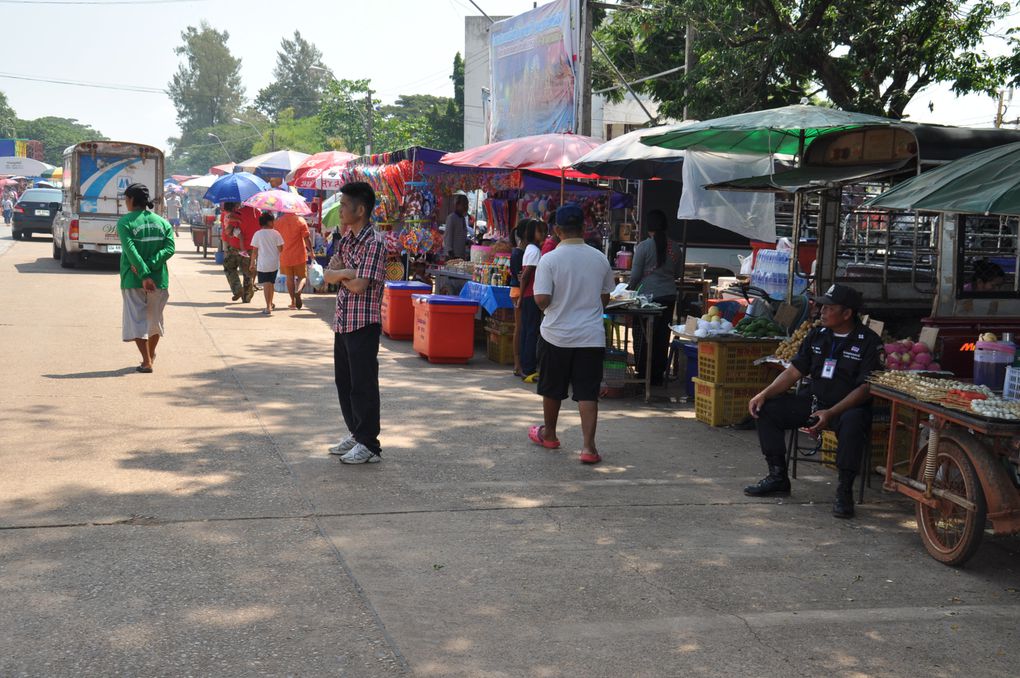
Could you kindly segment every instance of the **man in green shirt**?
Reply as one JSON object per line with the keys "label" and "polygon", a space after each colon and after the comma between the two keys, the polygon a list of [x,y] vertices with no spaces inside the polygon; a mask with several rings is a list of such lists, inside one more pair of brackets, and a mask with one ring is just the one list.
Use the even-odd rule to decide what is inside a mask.
{"label": "man in green shirt", "polygon": [[136,182],[125,189],[125,202],[129,213],[118,219],[117,230],[122,246],[120,262],[121,286],[123,305],[123,338],[125,342],[134,341],[142,357],[142,363],[136,370],[143,373],[152,373],[156,347],[163,332],[163,313],[168,297],[168,272],[166,262],[175,252],[173,229],[169,222],[150,211],[154,204],[150,199],[148,187]]}

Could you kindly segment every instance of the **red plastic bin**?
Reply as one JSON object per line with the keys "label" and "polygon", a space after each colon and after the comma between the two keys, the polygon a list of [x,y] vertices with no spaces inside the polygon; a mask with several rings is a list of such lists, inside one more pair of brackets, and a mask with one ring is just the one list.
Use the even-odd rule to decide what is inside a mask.
{"label": "red plastic bin", "polygon": [[474,356],[474,319],[478,306],[477,302],[457,296],[414,294],[412,298],[415,328],[413,342],[413,349],[434,364],[465,364]]}
{"label": "red plastic bin", "polygon": [[413,281],[386,281],[381,306],[382,332],[392,339],[399,340],[411,340],[414,335],[414,310],[411,295],[431,292],[431,286],[425,283]]}

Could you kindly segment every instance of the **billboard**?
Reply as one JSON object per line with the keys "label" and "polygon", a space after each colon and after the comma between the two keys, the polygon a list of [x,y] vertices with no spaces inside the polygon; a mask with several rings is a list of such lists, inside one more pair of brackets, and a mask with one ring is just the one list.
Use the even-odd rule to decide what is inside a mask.
{"label": "billboard", "polygon": [[493,24],[490,31],[491,105],[490,125],[490,142],[538,134],[576,131],[577,71],[579,0],[554,0],[547,4],[520,15]]}

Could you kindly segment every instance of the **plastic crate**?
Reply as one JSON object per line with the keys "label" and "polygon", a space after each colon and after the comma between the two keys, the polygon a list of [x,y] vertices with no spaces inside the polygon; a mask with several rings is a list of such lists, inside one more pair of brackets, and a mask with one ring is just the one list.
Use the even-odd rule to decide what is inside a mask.
{"label": "plastic crate", "polygon": [[713,426],[723,426],[739,423],[749,416],[748,403],[761,389],[761,383],[727,384],[718,384],[696,377],[693,378],[695,393],[695,413],[698,420]]}
{"label": "plastic crate", "polygon": [[625,386],[627,374],[627,363],[615,360],[605,360],[603,364],[603,379],[607,386],[611,388],[621,388]]}
{"label": "plastic crate", "polygon": [[507,334],[512,335],[515,330],[515,323],[512,319],[508,321],[504,320],[500,320],[495,317],[491,316],[485,319],[485,329],[487,332],[505,335]]}
{"label": "plastic crate", "polygon": [[1020,367],[1009,366],[1006,370],[1003,393],[1003,398],[1007,400],[1020,400]]}
{"label": "plastic crate", "polygon": [[513,335],[502,334],[490,332],[487,335],[487,357],[491,361],[501,365],[514,365]]}
{"label": "plastic crate", "polygon": [[[877,472],[878,466],[885,466],[887,454],[889,424],[885,422],[873,422],[871,432],[871,460],[872,472]],[[822,431],[820,458],[824,466],[835,469],[838,439],[834,431]],[[894,465],[900,466],[909,462],[909,436],[901,432],[897,434],[896,451],[894,458]],[[904,473],[902,466],[898,472]]]}
{"label": "plastic crate", "polygon": [[508,321],[513,325],[514,319],[514,308],[497,308],[491,315],[491,317],[499,321]]}
{"label": "plastic crate", "polygon": [[761,385],[767,383],[767,375],[764,366],[753,364],[756,360],[773,354],[780,342],[776,340],[720,341],[707,341],[703,340],[698,343],[698,377],[705,381],[716,384],[754,384]]}

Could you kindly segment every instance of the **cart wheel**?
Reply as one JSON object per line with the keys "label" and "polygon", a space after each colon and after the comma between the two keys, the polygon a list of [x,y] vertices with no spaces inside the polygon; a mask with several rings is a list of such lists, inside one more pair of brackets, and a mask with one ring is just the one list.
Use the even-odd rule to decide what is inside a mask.
{"label": "cart wheel", "polygon": [[[965,452],[954,441],[943,439],[940,443],[937,455],[934,487],[952,492],[965,498],[975,505],[975,511],[967,510],[949,501],[935,497],[938,506],[934,509],[917,502],[915,509],[918,526],[924,545],[932,557],[945,565],[956,566],[964,564],[975,552],[981,542],[985,526],[987,509],[983,491],[972,464]],[[924,483],[923,454],[913,477]]]}

